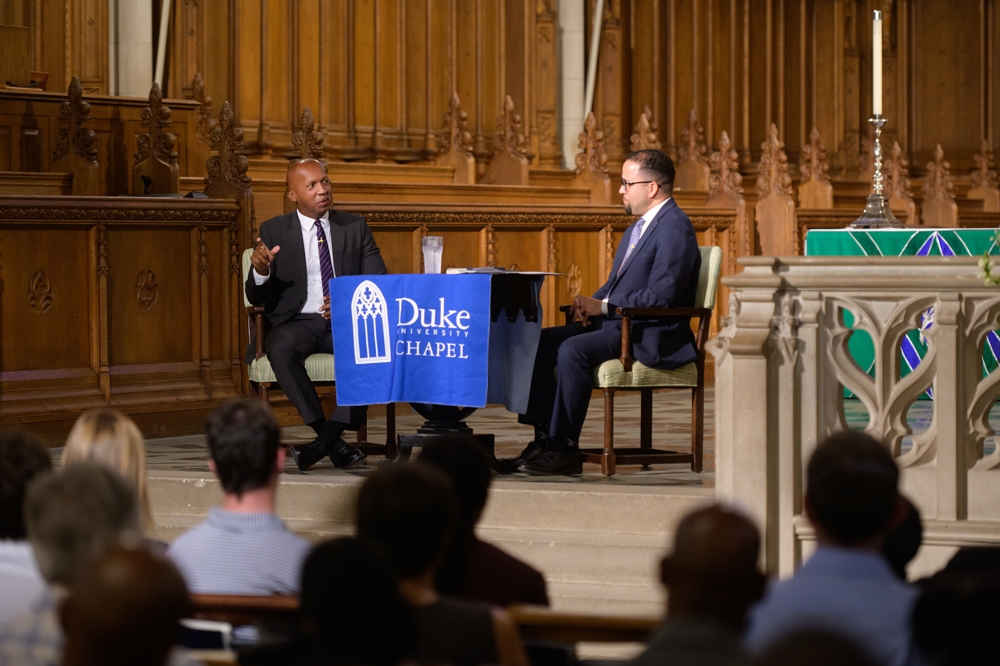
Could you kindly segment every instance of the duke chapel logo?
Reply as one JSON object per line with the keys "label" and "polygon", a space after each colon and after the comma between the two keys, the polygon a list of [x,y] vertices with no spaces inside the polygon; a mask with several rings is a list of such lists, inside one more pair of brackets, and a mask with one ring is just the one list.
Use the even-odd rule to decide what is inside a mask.
{"label": "duke chapel logo", "polygon": [[380,289],[372,282],[367,280],[360,283],[354,293],[352,300],[354,343],[355,363],[360,364],[389,363],[391,353],[389,343],[389,321],[385,297]]}

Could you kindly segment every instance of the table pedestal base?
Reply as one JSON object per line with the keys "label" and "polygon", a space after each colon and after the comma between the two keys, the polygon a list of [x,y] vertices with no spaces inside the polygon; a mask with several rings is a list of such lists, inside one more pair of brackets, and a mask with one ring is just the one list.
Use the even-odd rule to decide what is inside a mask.
{"label": "table pedestal base", "polygon": [[382,461],[380,465],[388,465],[407,462],[411,456],[413,448],[422,447],[432,442],[444,441],[449,442],[465,442],[472,441],[483,451],[492,469],[496,469],[497,461],[495,454],[495,436],[491,434],[473,434],[469,428],[467,431],[440,431],[433,433],[401,434],[397,436],[398,454],[395,459]]}

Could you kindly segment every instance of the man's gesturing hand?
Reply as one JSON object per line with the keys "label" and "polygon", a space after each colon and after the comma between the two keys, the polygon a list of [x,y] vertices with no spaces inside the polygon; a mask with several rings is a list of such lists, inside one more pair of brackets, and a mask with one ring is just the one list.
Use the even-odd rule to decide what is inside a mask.
{"label": "man's gesturing hand", "polygon": [[280,250],[280,246],[277,245],[270,249],[268,249],[261,239],[258,237],[251,257],[251,261],[255,270],[260,276],[268,276],[270,271],[270,266],[275,256]]}
{"label": "man's gesturing hand", "polygon": [[589,317],[603,315],[602,306],[602,301],[586,296],[576,296],[571,310],[572,320],[581,322],[585,327],[589,325]]}

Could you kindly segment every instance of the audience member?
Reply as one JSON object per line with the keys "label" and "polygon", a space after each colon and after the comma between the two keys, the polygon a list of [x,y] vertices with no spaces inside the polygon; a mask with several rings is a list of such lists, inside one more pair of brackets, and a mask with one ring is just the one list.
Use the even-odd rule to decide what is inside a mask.
{"label": "audience member", "polygon": [[0,665],[55,666],[60,660],[64,639],[57,615],[59,606],[82,569],[107,548],[123,541],[141,541],[141,522],[136,497],[131,485],[117,473],[100,464],[82,463],[68,468],[57,474],[42,475],[29,486],[25,501],[25,525],[39,568],[48,585],[44,593],[30,609],[7,625],[0,627]]}
{"label": "audience member", "polygon": [[923,535],[921,516],[918,508],[907,498],[901,495],[901,499],[907,508],[904,519],[886,536],[881,549],[882,554],[886,558],[895,574],[903,581],[907,580],[906,568],[910,561],[915,557],[921,546]]}
{"label": "audience member", "polygon": [[62,666],[164,666],[179,632],[179,620],[189,612],[190,601],[182,578],[174,566],[164,557],[155,554],[146,548],[130,548],[115,546],[106,551],[82,571],[61,610],[61,623],[66,636]]}
{"label": "audience member", "polygon": [[761,598],[766,578],[758,567],[760,540],[757,529],[747,518],[717,505],[692,512],[681,521],[676,534],[673,552],[661,561],[661,580],[668,592],[667,619],[651,640],[646,650],[631,662],[629,666],[656,666],[666,664],[682,666],[708,664],[735,666],[750,663],[739,644],[749,607]]}
{"label": "audience member", "polygon": [[417,643],[415,659],[424,664],[450,663],[456,666],[474,666],[480,664],[502,664],[508,666],[527,666],[527,659],[515,626],[506,611],[487,605],[439,596],[434,587],[435,578],[453,534],[456,510],[454,493],[447,476],[430,465],[406,465],[380,470],[367,479],[360,489],[357,510],[358,535],[385,552],[398,572],[402,594],[416,609]]}
{"label": "audience member", "polygon": [[995,639],[993,632],[1000,623],[1000,547],[985,547],[968,547],[960,549],[943,569],[931,577],[919,582],[922,594],[915,607],[913,623],[915,638],[923,652],[933,664],[944,666],[967,664],[1000,664],[1000,646]]}
{"label": "audience member", "polygon": [[219,479],[224,495],[222,508],[212,508],[206,521],[174,540],[169,552],[192,593],[260,595],[298,593],[301,566],[309,552],[310,543],[292,533],[276,515],[276,494],[279,475],[285,460],[285,451],[280,445],[280,430],[274,418],[259,402],[238,397],[221,406],[209,417],[206,428],[211,468]]}
{"label": "audience member", "polygon": [[777,641],[757,657],[753,662],[754,666],[875,666],[874,662],[853,643],[837,635],[814,630],[805,630],[792,633]]}
{"label": "audience member", "polygon": [[900,581],[880,552],[885,538],[902,520],[905,507],[897,491],[899,472],[887,448],[862,432],[846,431],[834,434],[817,448],[808,464],[805,511],[816,532],[818,549],[792,578],[775,584],[753,613],[744,644],[752,654],[759,654],[788,634],[798,630],[813,629],[835,633],[854,642],[878,664],[895,665],[921,662],[914,647],[910,622],[917,591]]}
{"label": "audience member", "polygon": [[357,538],[345,537],[326,542],[316,547],[305,561],[302,574],[301,608],[312,650],[312,662],[348,666],[394,666],[412,655],[416,644],[415,611],[402,596],[393,567],[384,554],[373,546]]}
{"label": "audience member", "polygon": [[68,435],[62,455],[61,463],[63,467],[87,461],[106,465],[134,484],[139,504],[144,527],[147,533],[153,531],[155,527],[146,486],[146,464],[144,439],[136,424],[128,417],[113,409],[102,408],[89,411],[79,417]]}
{"label": "audience member", "polygon": [[52,466],[47,450],[32,436],[21,430],[5,428],[0,431],[0,589],[4,590],[0,598],[0,624],[6,623],[28,610],[41,596],[45,589],[45,582],[38,570],[30,544],[27,540],[23,517],[24,495],[29,482],[40,474],[50,471]]}
{"label": "audience member", "polygon": [[417,462],[431,464],[443,471],[451,480],[458,501],[457,518],[454,538],[437,575],[436,586],[439,592],[459,598],[490,603],[503,607],[516,603],[542,605],[549,605],[545,579],[539,571],[501,549],[478,538],[474,531],[485,507],[492,478],[492,474],[485,455],[474,442],[457,440],[451,441],[438,440],[429,442],[422,450]]}

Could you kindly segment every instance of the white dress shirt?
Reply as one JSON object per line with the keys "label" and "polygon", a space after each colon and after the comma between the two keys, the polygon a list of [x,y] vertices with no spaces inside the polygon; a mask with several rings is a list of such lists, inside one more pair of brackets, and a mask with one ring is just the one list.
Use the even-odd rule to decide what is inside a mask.
{"label": "white dress shirt", "polygon": [[[658,204],[645,213],[638,222],[640,231],[639,238],[640,240],[648,226],[650,221],[654,219],[664,205],[671,200],[672,196],[668,198]],[[602,302],[602,311],[605,316],[609,316],[609,301],[607,296]],[[625,239],[627,243],[631,239]],[[619,266],[619,271],[622,269]]]}
{"label": "white dress shirt", "polygon": [[[307,217],[297,210],[296,212],[300,221],[307,274],[307,298],[300,312],[307,313],[319,313],[324,301],[317,235],[314,225],[316,220]],[[319,218],[327,241],[326,245],[330,246],[330,234],[329,211]],[[259,286],[267,282],[270,276],[270,272],[263,276],[253,270],[254,282]],[[332,246],[326,250],[331,253],[331,264],[334,270],[334,277],[336,277],[336,269],[332,253]]]}

